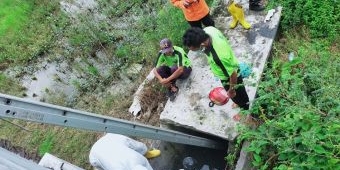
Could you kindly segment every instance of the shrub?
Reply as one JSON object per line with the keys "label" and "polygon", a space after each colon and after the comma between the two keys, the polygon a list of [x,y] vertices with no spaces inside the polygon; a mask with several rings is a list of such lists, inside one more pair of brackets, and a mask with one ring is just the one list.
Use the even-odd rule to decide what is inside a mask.
{"label": "shrub", "polygon": [[340,111],[340,100],[338,96],[340,95],[339,82],[340,76],[335,73],[339,72],[340,60],[338,50],[332,51],[332,45],[327,41],[319,39],[312,39],[310,42],[302,41],[304,35],[292,35],[287,37],[287,43],[284,47],[291,46],[296,55],[295,59],[291,62],[287,61],[287,51],[281,47],[279,43],[275,43],[274,60],[269,68],[267,68],[262,81],[259,86],[258,91],[259,97],[255,100],[249,113],[256,114],[263,123],[256,129],[242,128],[240,140],[246,139],[250,141],[250,145],[248,149],[253,155],[253,165],[260,169],[336,169],[340,162],[339,141],[340,143],[340,121],[339,117]]}
{"label": "shrub", "polygon": [[340,13],[338,12],[340,9],[340,4],[333,0],[325,0],[321,1],[309,0],[279,0],[277,1],[272,1],[270,6],[274,4],[277,5],[279,4],[283,6],[283,11],[281,21],[281,25],[284,30],[289,30],[290,28],[294,28],[298,26],[305,25],[309,28],[313,37],[327,37],[332,39],[336,37],[339,31],[340,23],[339,24],[340,18]]}

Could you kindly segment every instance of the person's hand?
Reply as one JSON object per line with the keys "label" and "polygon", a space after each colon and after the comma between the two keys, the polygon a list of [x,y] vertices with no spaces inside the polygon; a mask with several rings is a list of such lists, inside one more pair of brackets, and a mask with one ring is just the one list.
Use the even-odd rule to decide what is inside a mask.
{"label": "person's hand", "polygon": [[166,78],[164,78],[160,80],[160,83],[164,85],[169,84],[169,80]]}
{"label": "person's hand", "polygon": [[190,6],[190,2],[189,2],[186,0],[184,0],[183,3],[184,7],[186,8]]}
{"label": "person's hand", "polygon": [[228,91],[228,95],[231,99],[232,98],[236,96],[236,92],[235,89],[230,88]]}

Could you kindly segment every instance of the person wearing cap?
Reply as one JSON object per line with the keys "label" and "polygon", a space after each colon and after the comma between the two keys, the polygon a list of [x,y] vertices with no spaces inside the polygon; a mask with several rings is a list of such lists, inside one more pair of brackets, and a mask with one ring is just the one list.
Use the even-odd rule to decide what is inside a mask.
{"label": "person wearing cap", "polygon": [[184,16],[187,21],[191,27],[197,27],[202,28],[202,24],[206,26],[215,26],[215,24],[209,13],[209,8],[205,0],[171,0],[171,2],[174,6],[179,8],[182,9]]}
{"label": "person wearing cap", "polygon": [[154,149],[148,151],[145,144],[135,140],[123,135],[110,133],[108,133],[95,142],[90,151],[89,158],[90,164],[97,170],[153,170],[153,169],[148,161],[148,159],[156,157],[160,155],[160,150]]}
{"label": "person wearing cap", "polygon": [[249,98],[244,85],[242,76],[238,74],[239,63],[232,50],[227,39],[222,32],[214,27],[207,27],[203,29],[197,28],[191,28],[187,30],[183,36],[183,44],[193,51],[199,50],[203,48],[203,50],[206,55],[212,72],[215,76],[219,78],[222,84],[227,91],[229,96],[235,104],[246,110],[250,109],[249,108]]}
{"label": "person wearing cap", "polygon": [[159,51],[157,59],[155,63],[155,67],[153,71],[155,75],[155,76],[159,81],[161,84],[168,88],[168,97],[170,97],[170,100],[173,101],[178,91],[178,87],[176,85],[176,80],[179,79],[184,79],[188,78],[192,70],[191,66],[191,62],[182,48],[177,46],[173,46],[171,41],[167,38],[165,38],[160,41],[160,48],[161,50]]}

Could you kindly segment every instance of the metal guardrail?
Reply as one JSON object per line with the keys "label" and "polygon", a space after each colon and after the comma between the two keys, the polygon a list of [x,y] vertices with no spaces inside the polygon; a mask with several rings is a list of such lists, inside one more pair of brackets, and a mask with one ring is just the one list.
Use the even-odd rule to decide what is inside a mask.
{"label": "metal guardrail", "polygon": [[0,169],[6,169],[11,170],[9,169],[32,170],[50,170],[47,168],[43,168],[45,167],[40,166],[32,161],[26,159],[18,155],[0,147]]}
{"label": "metal guardrail", "polygon": [[191,135],[175,131],[157,127],[150,126],[142,124],[119,119],[82,111],[45,103],[28,100],[0,93],[0,117],[18,119],[61,126],[70,127],[88,130],[122,134],[124,135],[141,137],[177,143],[197,146],[218,149],[225,149],[228,142],[219,142],[209,139]]}

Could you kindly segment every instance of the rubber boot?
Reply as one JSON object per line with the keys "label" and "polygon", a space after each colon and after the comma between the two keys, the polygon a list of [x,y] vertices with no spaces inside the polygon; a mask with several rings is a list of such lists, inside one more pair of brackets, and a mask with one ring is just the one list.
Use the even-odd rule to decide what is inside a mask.
{"label": "rubber boot", "polygon": [[251,24],[246,21],[244,16],[244,12],[242,6],[239,5],[233,2],[228,6],[228,10],[231,15],[232,15],[233,19],[233,20],[230,25],[230,28],[235,28],[238,22],[239,23],[243,26],[244,29],[249,29],[251,28]]}
{"label": "rubber boot", "polygon": [[261,11],[265,9],[265,8],[261,2],[261,0],[249,0],[249,9],[255,11]]}
{"label": "rubber boot", "polygon": [[149,159],[157,157],[161,154],[161,151],[157,149],[153,149],[148,151],[147,151],[145,155],[144,156]]}
{"label": "rubber boot", "polygon": [[[231,14],[232,18],[232,22],[230,23],[229,27],[232,29],[236,27],[238,23],[238,20],[235,15]],[[229,7],[228,10],[229,12]]]}

